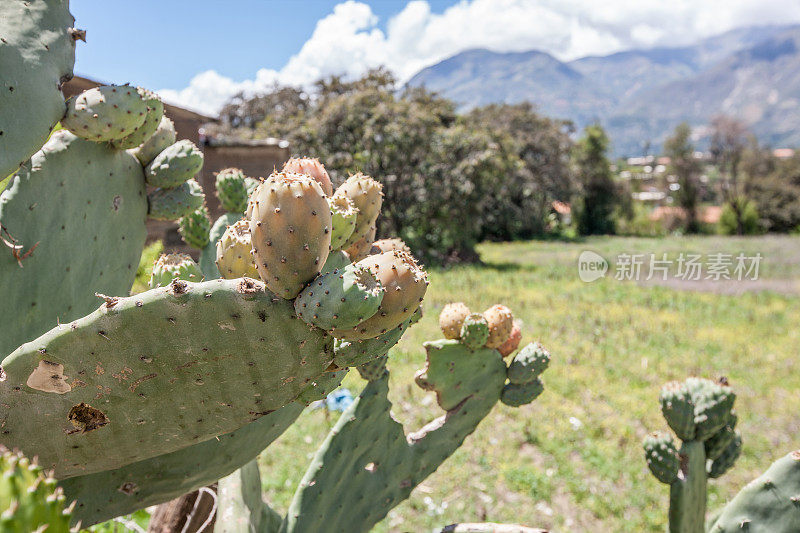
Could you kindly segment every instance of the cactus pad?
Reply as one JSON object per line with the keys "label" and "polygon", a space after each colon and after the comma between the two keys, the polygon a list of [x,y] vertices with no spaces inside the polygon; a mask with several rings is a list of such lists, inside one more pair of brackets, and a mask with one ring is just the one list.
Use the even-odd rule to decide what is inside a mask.
{"label": "cactus pad", "polygon": [[201,186],[193,179],[192,179],[172,189],[156,189],[148,194],[148,202],[149,206],[148,217],[157,220],[176,220],[200,208],[204,202],[204,196]]}
{"label": "cactus pad", "polygon": [[662,413],[667,422],[670,427],[681,440],[689,440],[693,439],[695,434],[694,415],[694,405],[691,393],[684,383],[673,381],[666,384],[662,389],[659,397]]}
{"label": "cactus pad", "polygon": [[139,89],[126,85],[109,85],[89,89],[68,99],[66,103],[67,109],[61,123],[64,128],[79,137],[96,142],[120,140],[131,134],[144,123],[148,107]]}
{"label": "cactus pad", "polygon": [[484,316],[478,313],[469,315],[463,320],[459,337],[460,341],[464,346],[473,351],[483,347],[486,343],[489,336],[489,329],[487,321]]}
{"label": "cactus pad", "polygon": [[466,317],[471,313],[468,307],[463,302],[453,302],[444,306],[439,316],[439,326],[446,339],[456,339],[460,338],[462,325]]}
{"label": "cactus pad", "polygon": [[243,171],[237,168],[228,168],[220,171],[216,174],[215,183],[215,187],[217,196],[223,209],[228,212],[239,213],[243,214],[246,210],[249,195],[246,181],[246,177]]}
{"label": "cactus pad", "polygon": [[544,385],[541,380],[537,379],[531,382],[523,384],[514,384],[510,383],[505,385],[501,394],[501,402],[511,407],[519,407],[532,402],[544,391]]}
{"label": "cactus pad", "polygon": [[184,139],[169,146],[159,153],[145,168],[146,181],[149,186],[167,189],[174,188],[193,177],[203,168],[203,154],[191,141]]}
{"label": "cactus pad", "polygon": [[179,221],[178,228],[182,238],[186,244],[194,248],[202,250],[209,242],[209,234],[211,227],[208,210],[205,206],[201,206],[200,208],[182,217]]}
{"label": "cactus pad", "polygon": [[509,365],[508,370],[508,377],[511,384],[524,384],[535,380],[547,369],[550,363],[551,357],[548,351],[540,343],[530,343],[523,348],[514,358]]}
{"label": "cactus pad", "polygon": [[117,148],[124,149],[136,148],[151,137],[156,131],[160,124],[163,117],[164,106],[160,98],[154,93],[145,89],[139,88],[139,92],[147,107],[145,118],[141,126],[137,128],[130,134],[122,139],[116,141],[112,141],[112,145]]}
{"label": "cactus pad", "polygon": [[656,432],[650,434],[644,439],[643,446],[647,465],[653,475],[661,482],[666,484],[670,484],[677,480],[680,466],[680,459],[672,435],[665,432]]}
{"label": "cactus pad", "polygon": [[148,165],[158,155],[169,146],[176,142],[176,132],[173,121],[166,116],[162,116],[156,131],[137,148],[132,151],[143,166]]}

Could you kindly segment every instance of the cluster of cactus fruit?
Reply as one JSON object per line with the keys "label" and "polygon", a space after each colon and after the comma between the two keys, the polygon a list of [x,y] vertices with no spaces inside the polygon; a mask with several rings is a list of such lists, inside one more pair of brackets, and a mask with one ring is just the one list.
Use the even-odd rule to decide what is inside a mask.
{"label": "cluster of cactus fruit", "polygon": [[[403,500],[462,444],[498,401],[517,408],[539,397],[551,356],[538,342],[519,348],[523,330],[507,306],[495,305],[478,315],[461,302],[445,306],[438,320],[445,338],[425,343],[426,363],[414,383],[434,394],[445,415],[409,434],[390,414],[388,352],[421,316],[421,303],[428,285],[427,274],[400,239],[375,240],[382,199],[381,185],[369,176],[354,174],[336,188],[317,159],[293,158],[266,179],[253,178],[234,168],[219,171],[214,185],[225,214],[211,224],[200,187],[192,177],[203,167],[202,152],[189,141],[180,141],[159,97],[150,91],[125,85],[97,87],[64,101],[59,86],[72,76],[76,41],[83,39],[64,0],[0,2],[0,64],[5,75],[0,84],[0,176],[14,175],[0,197],[0,317],[1,368],[0,530],[63,532],[154,505],[220,480],[217,531],[367,531]],[[741,449],[729,386],[693,378],[666,386],[661,397],[663,415],[682,445],[666,434],[651,435],[644,443],[648,465],[657,479],[670,485],[670,529],[687,533],[704,530],[706,482],[731,468]],[[285,516],[270,509],[261,497],[256,456],[291,426],[306,406],[337,388],[351,367],[368,383],[318,448]],[[785,456],[738,494],[709,524],[709,531],[800,532],[800,452]],[[145,219],[177,220],[185,243],[200,250],[199,264],[183,254],[165,254],[154,264],[149,292],[128,296],[146,237]],[[503,525],[464,525],[444,530],[503,530]],[[342,490],[355,496],[343,507]]]}

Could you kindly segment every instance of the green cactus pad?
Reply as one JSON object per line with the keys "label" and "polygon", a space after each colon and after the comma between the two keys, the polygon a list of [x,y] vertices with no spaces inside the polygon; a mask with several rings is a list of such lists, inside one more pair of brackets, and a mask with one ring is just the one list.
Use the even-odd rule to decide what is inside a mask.
{"label": "green cactus pad", "polygon": [[205,206],[201,206],[200,208],[182,217],[179,221],[178,228],[182,238],[186,244],[194,248],[202,250],[209,242],[209,234],[211,227],[208,210]]}
{"label": "green cactus pad", "polygon": [[643,446],[648,467],[653,475],[661,482],[666,484],[670,484],[677,480],[680,466],[680,459],[672,435],[665,432],[656,432],[650,434],[644,439]]}
{"label": "green cactus pad", "polygon": [[732,415],[728,424],[727,424],[708,439],[704,441],[707,458],[714,460],[718,458],[730,444],[736,435],[735,428],[736,420],[736,416]]}
{"label": "green cactus pad", "polygon": [[156,189],[148,194],[148,200],[149,208],[148,217],[157,220],[176,220],[200,208],[204,202],[204,195],[201,186],[193,179],[183,183],[173,189]]}
{"label": "green cactus pad", "polygon": [[512,407],[519,407],[532,402],[544,391],[544,385],[538,378],[533,381],[523,384],[517,384],[509,383],[504,386],[501,396],[501,401],[506,405]]}
{"label": "green cactus pad", "polygon": [[694,405],[691,392],[683,382],[673,381],[664,385],[660,393],[659,399],[661,406],[662,413],[668,424],[679,438],[685,441],[693,439],[695,434],[694,411]]}
{"label": "green cactus pad", "polygon": [[397,327],[375,338],[363,340],[341,341],[337,343],[335,352],[334,363],[337,367],[342,368],[361,365],[379,357],[386,355],[391,348],[399,341],[405,331],[413,322],[414,314],[413,316]]}
{"label": "green cactus pad", "polygon": [[713,525],[708,529],[709,533],[738,533],[744,531],[751,533],[795,533],[800,530],[800,450],[791,453],[776,461],[760,476],[744,487],[724,509]]}
{"label": "green cactus pad", "polygon": [[357,215],[358,211],[350,199],[342,194],[328,198],[332,220],[331,243],[331,250],[340,250],[344,245],[347,240],[352,234],[355,228]]}
{"label": "green cactus pad", "polygon": [[463,319],[459,337],[460,341],[464,346],[473,351],[482,348],[486,343],[489,337],[489,326],[484,316],[476,313],[467,316]]}
{"label": "green cactus pad", "polygon": [[539,343],[530,343],[520,350],[508,366],[508,377],[511,384],[522,384],[530,382],[538,378],[541,373],[548,368],[551,358],[550,353]]}
{"label": "green cactus pad", "polygon": [[152,160],[164,150],[176,142],[176,132],[173,121],[163,115],[155,132],[137,148],[132,151],[143,166],[147,166]]}
{"label": "green cactus pad", "polygon": [[217,244],[229,226],[233,225],[242,218],[241,215],[234,213],[226,213],[218,218],[213,224],[209,233],[209,242],[202,250],[200,256],[199,264],[206,280],[217,279],[220,275],[216,264]]}
{"label": "green cactus pad", "polygon": [[144,123],[148,108],[143,96],[137,88],[126,85],[108,85],[89,89],[68,99],[66,103],[66,112],[61,121],[61,125],[76,136],[96,142],[120,140],[130,135]]}
{"label": "green cactus pad", "polygon": [[351,328],[371,317],[378,311],[385,291],[374,273],[367,267],[349,264],[340,270],[336,269],[314,279],[293,301],[297,316],[309,324],[330,332],[336,328]]}
{"label": "green cactus pad", "polygon": [[384,355],[358,366],[357,369],[362,378],[368,381],[376,381],[384,376],[388,372],[386,366],[388,357]]}
{"label": "green cactus pad", "polygon": [[706,440],[727,424],[735,401],[735,394],[729,386],[705,379],[697,378],[688,378],[686,382],[688,387],[692,394],[695,416],[694,421],[696,429],[695,438],[699,440]]}
{"label": "green cactus pad", "polygon": [[342,269],[351,263],[348,255],[342,251],[332,251],[329,255],[319,275],[323,275],[335,269]]}
{"label": "green cactus pad", "polygon": [[733,436],[728,442],[728,444],[716,458],[712,462],[708,469],[708,476],[711,478],[718,478],[730,469],[735,463],[741,453],[742,443],[742,439],[738,432],[734,432]]}
{"label": "green cactus pad", "polygon": [[224,169],[217,173],[215,183],[216,193],[224,211],[243,214],[246,211],[249,194],[247,188],[246,177],[242,170],[234,168]]}
{"label": "green cactus pad", "polygon": [[155,133],[159,126],[163,117],[164,106],[160,98],[154,93],[140,87],[138,90],[146,105],[147,109],[144,122],[129,135],[121,139],[112,142],[111,144],[117,148],[122,149],[127,149],[136,148],[151,137]]}
{"label": "green cactus pad", "polygon": [[202,272],[199,267],[189,255],[176,253],[174,254],[162,254],[154,264],[149,284],[150,288],[166,287],[175,279],[186,281],[199,282],[203,280]]}
{"label": "green cactus pad", "polygon": [[332,339],[296,318],[291,303],[278,300],[255,280],[217,280],[197,284],[181,281],[128,298],[110,299],[93,314],[55,329],[14,352],[1,363],[6,377],[0,384],[0,402],[11,406],[5,419],[4,441],[40,458],[44,466],[55,468],[57,477],[68,477],[114,468],[183,447],[235,429],[290,402],[333,361]]}
{"label": "green cactus pad", "polygon": [[193,177],[203,168],[203,153],[191,141],[184,139],[169,146],[157,155],[145,168],[146,181],[148,185],[165,189],[175,188]]}
{"label": "green cactus pad", "polygon": [[133,282],[146,237],[145,221],[147,208],[142,168],[134,157],[123,151],[80,139],[65,130],[55,133],[42,150],[27,162],[0,197],[0,230],[4,239],[20,248],[16,250],[0,245],[0,313],[3,318],[0,328],[0,357],[7,355],[21,344],[35,338],[61,323],[69,322],[96,309],[98,302],[95,293],[114,295],[127,294]]}
{"label": "green cactus pad", "polygon": [[70,13],[68,2],[55,0],[33,2],[18,0],[10,0],[0,3],[0,35],[2,39],[0,46],[0,151],[0,175],[2,179],[11,174],[43,146],[55,124],[63,117],[66,108],[63,95],[60,90],[62,83],[72,78],[75,58],[75,41],[81,34],[73,29],[74,19]]}

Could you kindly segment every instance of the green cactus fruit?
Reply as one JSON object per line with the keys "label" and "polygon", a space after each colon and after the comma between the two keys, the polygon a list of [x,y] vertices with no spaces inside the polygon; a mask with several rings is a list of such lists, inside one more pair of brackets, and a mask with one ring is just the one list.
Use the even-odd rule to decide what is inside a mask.
{"label": "green cactus fruit", "polygon": [[248,198],[255,190],[260,184],[264,179],[251,177],[245,177],[245,184],[247,192]]}
{"label": "green cactus fruit", "polygon": [[63,491],[52,477],[40,467],[19,452],[11,452],[0,444],[0,530],[6,533],[28,533],[35,532],[64,533],[71,531],[70,524],[72,506],[67,507]]}
{"label": "green cactus fruit", "polygon": [[314,279],[294,300],[294,305],[297,316],[309,324],[327,331],[354,327],[376,314],[384,297],[385,290],[378,280],[375,272],[363,265],[350,264],[341,269],[336,269]]}
{"label": "green cactus fruit", "polygon": [[0,357],[9,354],[21,344],[42,335],[60,321],[65,322],[81,317],[97,307],[96,294],[127,294],[133,282],[147,234],[145,225],[147,206],[142,168],[136,159],[127,152],[111,149],[108,145],[83,140],[61,129],[20,170],[0,196],[0,223],[5,241],[16,248],[2,247],[0,263]]}
{"label": "green cactus fruit", "polygon": [[670,484],[677,480],[680,466],[680,458],[672,436],[671,434],[664,432],[655,432],[650,434],[644,439],[643,444],[647,465],[653,475],[661,482],[666,484]]}
{"label": "green cactus fruit", "polygon": [[384,252],[391,251],[403,251],[408,253],[412,253],[410,249],[402,239],[396,238],[389,238],[387,239],[381,239],[373,242],[369,254],[373,255]]}
{"label": "green cactus fruit", "polygon": [[539,342],[526,345],[514,358],[509,365],[507,373],[510,383],[515,384],[524,384],[532,381],[536,379],[548,368],[551,358],[550,354]]}
{"label": "green cactus fruit", "polygon": [[699,378],[688,378],[686,382],[688,387],[691,392],[694,405],[694,421],[696,430],[695,439],[700,440],[705,440],[709,438],[728,423],[735,399],[735,394],[727,384],[715,382],[711,380]]}
{"label": "green cactus fruit", "polygon": [[729,440],[728,444],[716,458],[711,463],[708,470],[708,476],[711,478],[718,478],[730,469],[735,463],[741,453],[742,441],[740,434],[738,432],[734,432],[733,438]]}
{"label": "green cactus fruit", "polygon": [[376,337],[391,330],[407,320],[415,311],[422,301],[428,285],[427,274],[411,255],[404,252],[387,252],[364,259],[354,265],[370,269],[386,291],[376,314],[352,328],[332,330],[334,336],[348,340],[360,340]]}
{"label": "green cactus fruit", "polygon": [[149,186],[167,189],[174,188],[193,177],[201,170],[203,163],[203,153],[191,141],[184,139],[169,146],[157,155],[145,168],[146,181]]}
{"label": "green cactus fruit", "polygon": [[95,142],[120,140],[128,136],[143,124],[148,110],[147,104],[137,88],[126,85],[119,86],[111,85],[92,88],[70,98],[66,102],[67,110],[60,123],[63,127],[77,136]]}
{"label": "green cactus fruit", "polygon": [[217,243],[216,248],[216,265],[221,276],[226,279],[245,277],[259,279],[252,253],[251,238],[248,221],[240,220],[227,228]]}
{"label": "green cactus fruit", "polygon": [[184,216],[179,220],[178,229],[185,243],[194,248],[201,250],[207,246],[209,242],[209,234],[211,227],[208,210],[205,206],[201,206],[200,208]]}
{"label": "green cactus fruit", "polygon": [[462,325],[466,317],[471,313],[468,307],[463,302],[453,302],[444,306],[439,316],[439,326],[446,339],[456,339],[460,338]]}
{"label": "green cactus fruit", "polygon": [[177,220],[187,215],[200,208],[203,204],[205,200],[201,186],[193,179],[183,183],[173,189],[156,189],[148,194],[148,198],[149,208],[148,217],[157,220]]}
{"label": "green cactus fruit", "polygon": [[[347,196],[358,210],[354,231],[344,244],[345,249],[355,243],[366,238],[375,224],[381,208],[383,195],[381,184],[368,176],[359,173],[348,178],[337,190],[335,194]],[[370,246],[374,238],[369,239]]]}
{"label": "green cactus fruit", "polygon": [[133,153],[143,166],[147,166],[158,155],[164,150],[175,143],[177,136],[173,121],[166,116],[162,116],[156,131],[137,148],[132,151]]}
{"label": "green cactus fruit", "polygon": [[736,435],[735,426],[737,419],[736,414],[731,414],[729,421],[727,424],[708,439],[704,441],[707,458],[714,460],[720,456],[729,445]]}
{"label": "green cactus fruit", "polygon": [[483,314],[487,321],[489,326],[489,337],[486,343],[486,348],[498,348],[506,342],[512,332],[514,319],[512,313],[508,307],[500,304],[496,304],[485,311]]}
{"label": "green cactus fruit", "polygon": [[331,251],[322,269],[320,274],[323,275],[335,269],[342,269],[351,263],[348,255],[342,251]]}
{"label": "green cactus fruit", "polygon": [[324,167],[317,158],[299,157],[291,157],[284,165],[283,172],[288,173],[304,174],[309,176],[319,183],[322,190],[326,196],[330,197],[333,193],[332,183],[328,174]]}
{"label": "green cactus fruit", "polygon": [[331,244],[331,251],[340,250],[355,228],[355,224],[357,216],[357,211],[350,199],[345,196],[340,195],[327,198],[330,209],[332,221]]}
{"label": "green cactus fruit", "polygon": [[0,1],[0,73],[0,172],[1,180],[13,173],[46,142],[51,131],[64,114],[66,108],[60,85],[73,77],[76,40],[83,39],[84,32],[73,28],[74,20],[69,11],[69,3],[64,1],[42,1],[38,2]]}
{"label": "green cactus fruit", "polygon": [[331,213],[324,193],[317,181],[306,175],[281,173],[274,173],[254,191],[249,204],[249,221],[253,249],[259,274],[271,291],[282,298],[291,299],[297,296],[304,286],[318,275],[328,256],[331,242]]}
{"label": "green cactus fruit", "polygon": [[388,359],[385,355],[358,366],[357,369],[362,378],[368,381],[376,381],[384,377],[387,372],[386,364]]}
{"label": "green cactus fruit", "polygon": [[746,485],[725,507],[713,525],[708,529],[708,533],[738,533],[742,532],[759,533],[795,533],[800,530],[800,450],[791,453],[776,461],[760,476]]}
{"label": "green cactus fruit", "polygon": [[204,281],[200,284],[176,280],[168,287],[155,289],[129,297],[109,298],[97,311],[77,321],[61,325],[21,347],[2,361],[5,379],[0,382],[0,403],[10,406],[4,411],[3,442],[39,459],[45,468],[54,468],[56,477],[63,478],[121,467],[134,462],[170,452],[234,430],[292,401],[333,362],[333,339],[296,318],[292,304],[273,296],[261,282],[249,279]]}
{"label": "green cactus fruit", "polygon": [[372,225],[369,229],[366,235],[346,248],[345,251],[354,263],[370,255],[370,251],[376,234],[377,229],[375,225]]}
{"label": "green cactus fruit", "polygon": [[246,210],[249,195],[247,190],[246,177],[241,169],[233,168],[228,168],[220,171],[216,174],[215,187],[218,198],[224,210],[228,212],[243,214]]}
{"label": "green cactus fruit", "polygon": [[694,405],[691,393],[684,382],[672,381],[663,386],[659,397],[662,413],[667,422],[670,427],[681,440],[686,441],[694,439],[695,434],[694,411]]}
{"label": "green cactus fruit", "polygon": [[518,320],[514,320],[511,332],[507,340],[501,345],[497,349],[504,358],[516,351],[522,339],[521,324]]}
{"label": "green cactus fruit", "polygon": [[140,88],[138,90],[147,107],[146,115],[143,123],[130,134],[121,139],[110,142],[115,147],[121,149],[127,149],[136,148],[151,137],[155,133],[159,126],[163,117],[164,107],[163,103],[159,97],[154,93],[146,89]]}
{"label": "green cactus fruit", "polygon": [[476,313],[469,315],[463,319],[460,335],[459,334],[460,341],[467,349],[474,351],[485,346],[487,340],[489,336],[489,326],[484,316],[480,314]]}
{"label": "green cactus fruit", "polygon": [[541,380],[538,378],[531,382],[523,384],[519,384],[509,383],[504,386],[501,396],[501,402],[506,405],[512,407],[518,407],[533,402],[543,392],[544,386]]}
{"label": "green cactus fruit", "polygon": [[158,258],[153,267],[152,274],[149,283],[150,288],[166,287],[175,279],[187,281],[198,282],[203,281],[203,276],[197,264],[188,254],[172,253],[170,254],[163,254]]}

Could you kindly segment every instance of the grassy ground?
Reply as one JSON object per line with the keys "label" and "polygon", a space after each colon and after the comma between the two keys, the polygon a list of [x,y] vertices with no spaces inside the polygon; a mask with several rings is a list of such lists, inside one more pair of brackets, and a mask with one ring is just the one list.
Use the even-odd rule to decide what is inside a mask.
{"label": "grassy ground", "polygon": [[[411,431],[440,414],[432,398],[413,384],[413,372],[424,364],[421,342],[440,337],[436,319],[444,303],[461,299],[477,311],[497,302],[506,303],[524,323],[524,341],[540,340],[551,350],[555,360],[545,375],[546,391],[535,403],[516,410],[499,404],[461,448],[377,527],[375,531],[423,531],[455,521],[507,521],[565,531],[662,531],[665,525],[668,489],[648,474],[639,443],[649,430],[666,429],[656,398],[663,382],[692,375],[728,377],[738,394],[739,427],[744,437],[744,454],[731,472],[711,483],[710,508],[716,508],[775,459],[799,446],[800,415],[795,398],[800,386],[800,365],[796,353],[800,342],[800,299],[793,292],[800,279],[800,237],[741,239],[708,237],[657,239],[598,238],[579,243],[540,242],[484,245],[480,250],[486,264],[432,272],[423,320],[408,332],[389,358],[395,417]],[[576,263],[579,253],[588,248],[610,259],[620,253],[762,253],[761,279],[780,281],[769,290],[751,290],[738,294],[718,294],[711,286],[703,292],[617,281],[612,276],[587,284],[578,280]],[[278,509],[284,511],[313,451],[336,419],[319,410],[308,412],[260,457],[267,499]],[[364,382],[350,375],[344,384],[357,394]]]}

